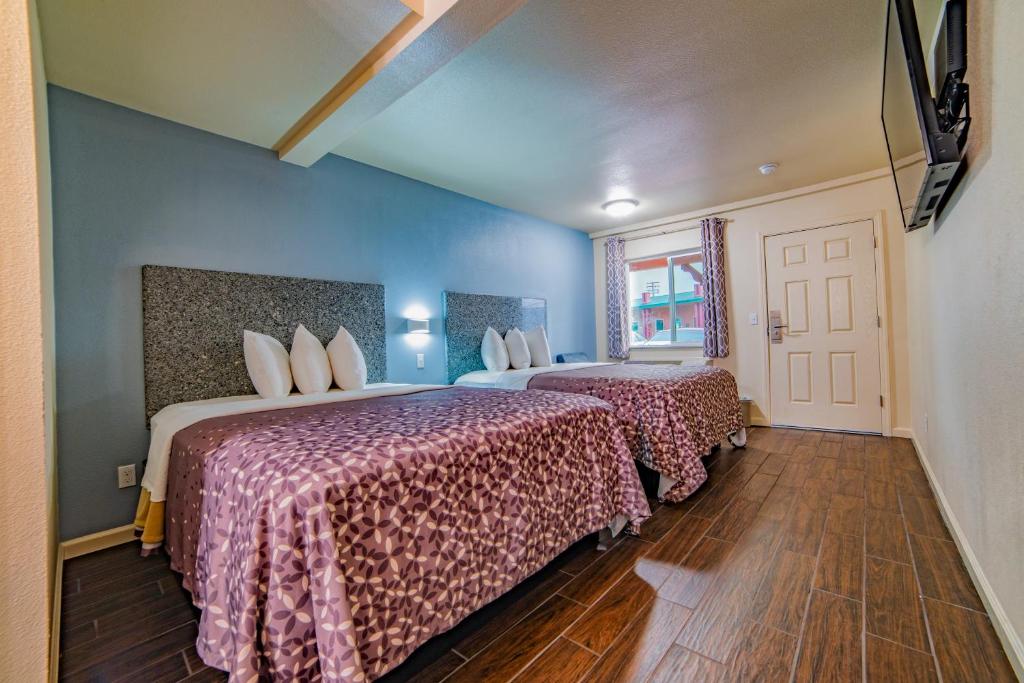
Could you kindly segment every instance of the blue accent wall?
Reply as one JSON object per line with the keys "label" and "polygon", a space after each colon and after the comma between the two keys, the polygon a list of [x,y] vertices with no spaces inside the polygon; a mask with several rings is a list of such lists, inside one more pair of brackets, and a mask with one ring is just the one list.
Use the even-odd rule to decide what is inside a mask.
{"label": "blue accent wall", "polygon": [[[51,86],[49,100],[54,216],[58,436],[61,534],[65,539],[130,523],[140,488],[117,489],[115,467],[138,462],[145,458],[149,437],[144,416],[140,265],[153,264],[379,283],[386,285],[389,381],[444,384],[445,362],[440,315],[443,290],[546,298],[552,352],[582,350],[595,357],[593,252],[590,239],[583,233],[333,155],[307,169],[279,161],[272,152]],[[403,330],[405,311],[412,306],[424,306],[432,319],[432,332],[423,348],[413,348]],[[416,370],[415,353],[425,353],[426,368]]]}

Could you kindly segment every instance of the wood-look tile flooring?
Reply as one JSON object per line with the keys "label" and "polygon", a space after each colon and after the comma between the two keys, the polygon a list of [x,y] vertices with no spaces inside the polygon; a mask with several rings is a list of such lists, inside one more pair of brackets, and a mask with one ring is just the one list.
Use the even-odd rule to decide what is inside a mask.
{"label": "wood-look tile flooring", "polygon": [[[1016,680],[940,515],[922,469],[908,441],[796,430],[758,429],[751,432],[747,450],[724,447],[707,461],[710,481],[683,504],[658,506],[638,538],[623,538],[601,553],[591,538],[577,544],[523,584],[425,645],[383,681],[940,681],[945,683]],[[60,675],[66,681],[119,681],[223,680],[225,675],[204,666],[195,653],[196,615],[163,557],[140,558],[133,543],[65,563]]]}

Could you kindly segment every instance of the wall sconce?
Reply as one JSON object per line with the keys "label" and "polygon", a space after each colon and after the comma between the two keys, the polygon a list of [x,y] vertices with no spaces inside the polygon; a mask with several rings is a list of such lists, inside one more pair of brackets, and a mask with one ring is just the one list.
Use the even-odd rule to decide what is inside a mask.
{"label": "wall sconce", "polygon": [[425,335],[430,333],[430,323],[429,319],[406,318],[407,329],[407,333],[412,334],[421,334]]}

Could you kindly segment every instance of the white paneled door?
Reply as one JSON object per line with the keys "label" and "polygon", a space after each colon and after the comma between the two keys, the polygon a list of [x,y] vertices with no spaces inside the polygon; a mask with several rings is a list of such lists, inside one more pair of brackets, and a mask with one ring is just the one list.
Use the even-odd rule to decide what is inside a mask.
{"label": "white paneled door", "polygon": [[882,424],[879,352],[879,321],[877,308],[873,226],[869,220],[766,237],[765,254],[772,424],[778,425],[880,433]]}

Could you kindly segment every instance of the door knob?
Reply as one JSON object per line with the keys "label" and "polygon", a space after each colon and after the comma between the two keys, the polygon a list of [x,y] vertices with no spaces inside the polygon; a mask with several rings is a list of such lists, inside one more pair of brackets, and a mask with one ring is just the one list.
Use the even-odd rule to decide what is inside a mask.
{"label": "door knob", "polygon": [[781,310],[769,310],[769,317],[768,335],[771,343],[776,344],[781,344],[783,335],[782,330],[789,326],[781,322]]}

